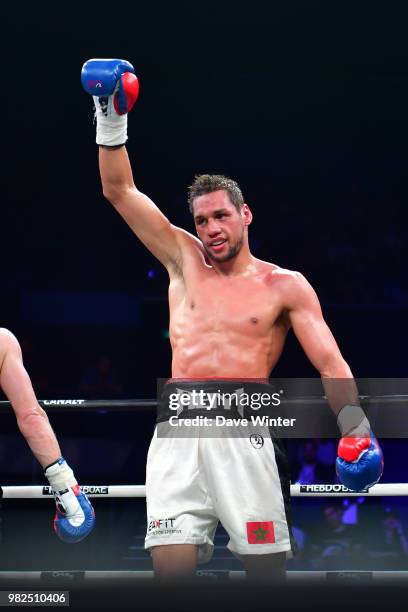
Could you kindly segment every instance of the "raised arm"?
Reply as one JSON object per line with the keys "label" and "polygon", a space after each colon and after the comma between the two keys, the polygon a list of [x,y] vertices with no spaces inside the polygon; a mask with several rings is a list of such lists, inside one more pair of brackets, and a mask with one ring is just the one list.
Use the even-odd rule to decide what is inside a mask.
{"label": "raised arm", "polygon": [[81,80],[85,90],[93,96],[97,125],[96,142],[100,145],[99,154],[99,162],[103,193],[147,248],[168,268],[181,266],[181,252],[180,241],[185,240],[185,232],[174,227],[149,198],[135,187],[131,167],[125,146],[127,138],[127,115],[138,97],[139,85],[132,65],[125,60],[115,59],[93,59],[87,61],[82,68]]}
{"label": "raised arm", "polygon": [[148,196],[139,191],[135,185],[127,152],[125,146],[113,147],[99,146],[99,163],[103,194],[119,213],[142,242],[166,267],[173,266],[181,267],[181,251],[179,239],[180,230],[174,227]]}

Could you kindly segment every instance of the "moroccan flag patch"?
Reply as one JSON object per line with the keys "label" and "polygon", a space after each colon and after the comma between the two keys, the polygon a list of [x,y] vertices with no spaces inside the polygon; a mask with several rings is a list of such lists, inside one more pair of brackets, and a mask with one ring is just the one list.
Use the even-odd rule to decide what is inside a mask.
{"label": "moroccan flag patch", "polygon": [[275,543],[274,525],[272,521],[265,522],[247,522],[247,538],[249,544],[262,544]]}

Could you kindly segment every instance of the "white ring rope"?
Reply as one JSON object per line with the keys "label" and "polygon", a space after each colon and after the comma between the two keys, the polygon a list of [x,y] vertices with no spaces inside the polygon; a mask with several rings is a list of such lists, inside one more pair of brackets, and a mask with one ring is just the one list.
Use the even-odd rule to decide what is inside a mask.
{"label": "white ring rope", "polygon": [[[310,485],[292,484],[290,488],[291,497],[340,497],[365,496],[369,497],[388,496],[408,496],[408,483],[385,483],[383,484],[377,484],[367,490],[359,491],[351,491],[341,484],[318,484]],[[103,497],[119,498],[128,497],[133,498],[146,496],[146,490],[144,485],[82,485],[81,488],[89,497]],[[5,499],[42,499],[52,497],[51,487],[38,485],[24,485],[8,486],[9,485],[0,487],[0,495]]]}

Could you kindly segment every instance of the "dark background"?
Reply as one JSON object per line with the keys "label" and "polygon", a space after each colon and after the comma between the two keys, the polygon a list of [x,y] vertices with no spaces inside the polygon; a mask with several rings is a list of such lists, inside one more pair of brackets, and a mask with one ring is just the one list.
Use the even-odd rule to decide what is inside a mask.
{"label": "dark background", "polygon": [[[319,293],[326,317],[355,376],[405,376],[406,310],[408,299],[406,221],[407,114],[408,96],[405,12],[401,3],[363,2],[326,5],[322,2],[254,3],[246,7],[231,3],[149,3],[127,4],[116,13],[109,4],[66,6],[58,14],[40,5],[7,9],[3,21],[7,47],[3,94],[2,205],[1,262],[1,324],[32,341],[33,362],[50,376],[50,392],[73,392],[84,368],[102,351],[112,356],[130,394],[154,394],[156,378],[170,373],[166,273],[138,241],[101,195],[91,102],[80,86],[80,68],[88,57],[126,57],[133,62],[141,84],[140,98],[130,118],[128,147],[137,185],[151,197],[174,223],[194,231],[186,203],[186,188],[197,172],[226,173],[238,181],[255,216],[250,236],[254,255],[304,273]],[[290,341],[276,373],[286,376],[315,375],[296,343]]]}
{"label": "dark background", "polygon": [[[5,50],[3,68],[1,172],[2,179],[0,325],[12,329],[22,344],[27,367],[39,397],[85,397],[81,383],[99,356],[109,356],[119,397],[154,397],[157,378],[170,375],[166,272],[142,246],[101,195],[91,102],[80,86],[80,67],[89,57],[123,57],[133,62],[141,84],[140,98],[129,119],[129,150],[136,182],[176,224],[193,231],[185,190],[197,172],[225,173],[238,181],[255,215],[250,238],[254,255],[303,273],[316,288],[327,320],[356,377],[406,377],[408,282],[406,270],[407,239],[408,46],[406,36],[407,9],[399,2],[253,2],[249,4],[176,2],[62,4],[7,5],[2,15]],[[153,425],[146,416],[142,426],[127,427],[121,415],[115,425],[107,424],[108,415],[59,417],[50,415],[66,455],[74,463],[80,478],[103,482],[112,472],[112,481],[142,482],[141,468],[132,472],[132,464],[143,461]],[[14,421],[4,421],[2,455],[6,482],[40,482],[41,475],[14,429]],[[318,376],[291,336],[275,374],[289,377]],[[402,441],[389,444],[390,465],[398,464]],[[388,481],[401,476],[388,470]]]}

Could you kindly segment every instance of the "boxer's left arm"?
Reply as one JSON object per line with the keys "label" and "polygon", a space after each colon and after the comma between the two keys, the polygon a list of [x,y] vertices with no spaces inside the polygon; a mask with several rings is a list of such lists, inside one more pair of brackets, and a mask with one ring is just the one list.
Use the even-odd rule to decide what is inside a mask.
{"label": "boxer's left arm", "polygon": [[296,336],[310,361],[320,373],[327,398],[337,420],[342,436],[339,443],[336,467],[339,478],[349,488],[358,490],[374,484],[381,478],[383,464],[382,453],[373,435],[368,421],[360,405],[357,387],[349,366],[343,357],[332,333],[324,319],[318,298],[312,287],[302,275],[297,272],[289,275],[285,280],[285,308],[288,314],[290,323]]}
{"label": "boxer's left arm", "polygon": [[[289,320],[295,334],[311,363],[320,373],[331,408],[337,415],[345,404],[358,402],[358,392],[350,368],[344,359],[333,335],[324,319],[317,295],[306,279],[299,272],[294,272],[284,276],[284,307],[289,316]],[[330,384],[330,380],[341,379],[350,381],[349,385],[344,385],[344,393],[338,398],[338,388]]]}

